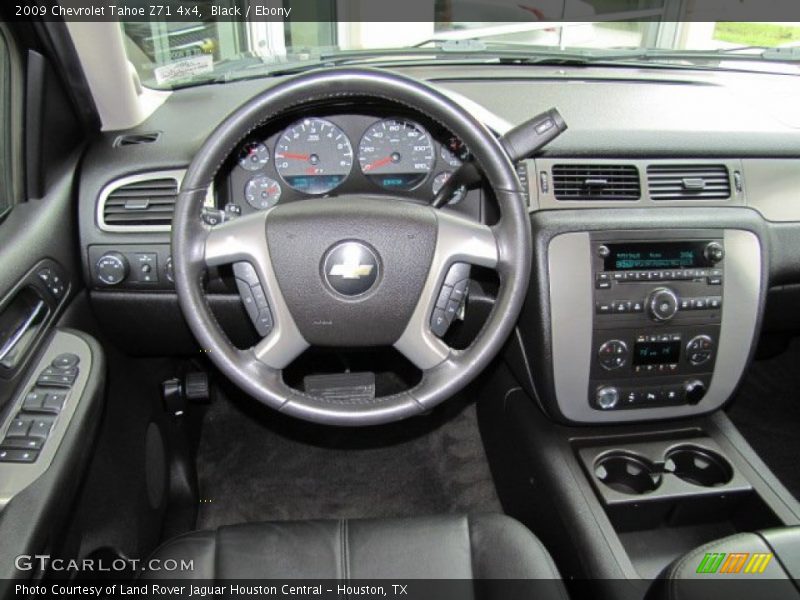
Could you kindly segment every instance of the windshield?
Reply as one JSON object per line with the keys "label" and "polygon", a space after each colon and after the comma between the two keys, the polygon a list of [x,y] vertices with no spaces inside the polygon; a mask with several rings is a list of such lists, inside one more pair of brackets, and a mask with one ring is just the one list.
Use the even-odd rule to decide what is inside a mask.
{"label": "windshield", "polygon": [[[361,64],[454,62],[469,63],[510,63],[617,64],[640,63],[667,68],[738,69],[800,74],[800,23],[708,22],[677,22],[664,20],[672,0],[639,0],[636,11],[622,12],[619,7],[631,5],[627,1],[571,0],[574,14],[620,18],[612,21],[547,22],[548,13],[540,2],[528,4],[515,0],[475,0],[462,4],[463,12],[440,10],[447,0],[433,1],[430,22],[364,22],[335,20],[336,0],[321,0],[313,6],[319,21],[309,21],[307,9],[300,20],[293,20],[291,7],[283,9],[279,19],[250,21],[228,15],[245,14],[247,0],[215,1],[217,17],[209,11],[197,13],[195,21],[177,22],[153,18],[149,21],[121,23],[127,55],[145,86],[164,89],[298,71],[327,64]],[[482,18],[487,20],[456,21],[461,17]]]}

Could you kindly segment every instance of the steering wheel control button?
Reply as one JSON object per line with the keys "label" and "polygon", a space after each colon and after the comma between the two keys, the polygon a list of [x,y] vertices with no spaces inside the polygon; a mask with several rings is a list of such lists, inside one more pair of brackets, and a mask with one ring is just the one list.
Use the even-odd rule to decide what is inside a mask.
{"label": "steering wheel control button", "polygon": [[246,262],[240,262],[233,265],[237,288],[246,311],[258,334],[265,338],[271,331],[274,324],[268,300],[252,265]]}
{"label": "steering wheel control button", "polygon": [[55,357],[51,363],[52,367],[60,369],[76,367],[79,363],[79,358],[76,354],[65,353],[59,355]]}
{"label": "steering wheel control button", "polygon": [[611,386],[605,386],[597,390],[596,399],[597,406],[603,410],[609,410],[615,408],[619,402],[620,398],[619,390],[615,387]]}
{"label": "steering wheel control button", "polygon": [[324,280],[333,291],[345,297],[355,297],[363,295],[370,291],[377,283],[380,271],[380,264],[376,253],[365,244],[355,241],[346,241],[333,246],[323,257],[322,270]]}
{"label": "steering wheel control button", "polygon": [[673,318],[679,309],[679,300],[675,293],[669,288],[656,288],[649,296],[646,303],[649,315],[654,321],[667,321]]}
{"label": "steering wheel control button", "polygon": [[613,370],[621,368],[626,364],[629,352],[626,344],[620,340],[610,340],[603,343],[598,350],[598,356],[601,366],[607,370]]}
{"label": "steering wheel control button", "polygon": [[441,337],[445,335],[456,318],[463,318],[463,314],[469,286],[469,276],[471,272],[471,266],[466,263],[454,263],[449,269],[437,299],[436,306],[431,317],[431,330],[436,336]]}
{"label": "steering wheel control button", "polygon": [[705,364],[712,358],[715,345],[712,339],[707,335],[698,335],[690,340],[687,345],[687,354],[690,364],[694,366],[699,366]]}

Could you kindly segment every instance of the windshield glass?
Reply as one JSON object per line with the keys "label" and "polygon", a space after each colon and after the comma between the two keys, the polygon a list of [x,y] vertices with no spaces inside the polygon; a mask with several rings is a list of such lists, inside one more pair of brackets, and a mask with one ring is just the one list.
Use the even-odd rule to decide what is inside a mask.
{"label": "windshield glass", "polygon": [[445,10],[448,0],[433,1],[430,22],[364,22],[335,20],[337,0],[319,0],[313,7],[319,21],[308,20],[308,10],[295,22],[288,1],[279,20],[250,21],[218,15],[245,14],[247,0],[216,0],[216,18],[208,10],[189,23],[157,19],[121,23],[127,55],[145,86],[164,89],[296,71],[326,64],[459,62],[464,63],[508,62],[581,64],[604,63],[636,63],[675,68],[696,67],[800,74],[800,23],[710,22],[667,22],[671,0],[638,0],[632,12],[630,0],[572,0],[572,14],[619,19],[614,21],[550,22],[545,4],[502,0],[474,0],[461,5],[464,11]]}

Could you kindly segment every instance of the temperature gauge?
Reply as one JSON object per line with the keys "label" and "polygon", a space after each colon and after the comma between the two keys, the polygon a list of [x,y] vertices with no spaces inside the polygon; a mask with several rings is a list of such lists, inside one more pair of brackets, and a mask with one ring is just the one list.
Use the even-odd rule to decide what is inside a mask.
{"label": "temperature gauge", "polygon": [[253,208],[257,210],[264,210],[272,207],[276,205],[280,198],[282,190],[280,185],[276,180],[264,175],[259,175],[251,179],[245,186],[245,198],[248,204]]}

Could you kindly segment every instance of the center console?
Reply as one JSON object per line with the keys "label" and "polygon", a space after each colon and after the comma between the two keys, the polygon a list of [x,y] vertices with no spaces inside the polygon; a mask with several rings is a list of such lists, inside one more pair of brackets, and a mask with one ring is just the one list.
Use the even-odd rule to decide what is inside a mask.
{"label": "center console", "polygon": [[707,392],[714,370],[722,316],[725,244],[714,232],[697,232],[679,239],[665,235],[660,239],[652,234],[619,233],[591,240],[592,279],[594,283],[594,312],[592,334],[592,361],[588,392],[589,405],[598,410],[615,410],[644,409],[648,407],[699,403]]}
{"label": "center console", "polygon": [[735,229],[674,229],[605,230],[561,233],[549,240],[548,265],[554,399],[559,416],[568,421],[588,423],[627,421],[695,415],[716,410],[729,398],[744,371],[753,345],[760,311],[762,266],[760,239],[750,231]]}

